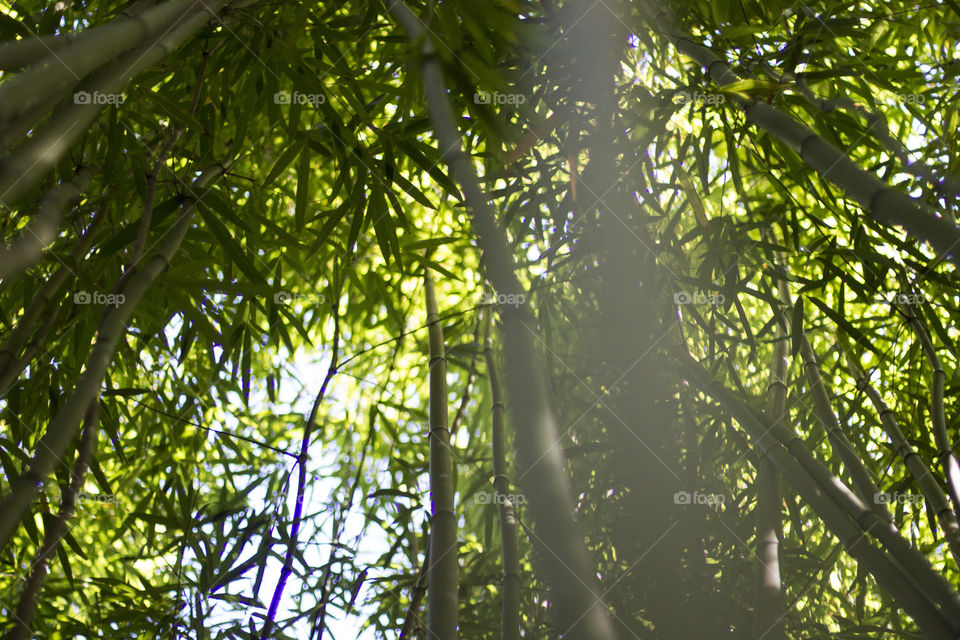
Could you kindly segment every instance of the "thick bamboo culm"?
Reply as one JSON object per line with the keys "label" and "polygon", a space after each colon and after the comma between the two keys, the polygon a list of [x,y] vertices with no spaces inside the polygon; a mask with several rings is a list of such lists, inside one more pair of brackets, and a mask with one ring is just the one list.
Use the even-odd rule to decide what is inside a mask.
{"label": "thick bamboo culm", "polygon": [[492,402],[492,445],[494,480],[494,485],[497,496],[501,537],[503,581],[502,589],[501,626],[501,640],[520,640],[520,575],[517,528],[517,522],[513,502],[509,496],[509,485],[505,452],[504,407],[499,378],[491,340],[491,329],[493,322],[493,312],[486,312],[486,325],[484,345],[484,352]]}
{"label": "thick bamboo culm", "polygon": [[70,46],[76,45],[89,41],[94,41],[100,38],[104,29],[114,29],[121,20],[136,17],[149,8],[149,0],[138,0],[122,12],[108,24],[98,27],[93,27],[77,32],[70,32],[53,35],[33,36],[0,43],[0,70],[5,71],[16,70],[46,58],[52,54],[57,54]]}
{"label": "thick bamboo culm", "polygon": [[97,35],[93,38],[93,31],[86,33],[58,51],[50,54],[0,85],[0,121],[12,119],[53,95],[57,95],[71,88],[80,80],[129,49],[147,40],[158,42],[167,34],[163,31],[169,28],[171,22],[199,6],[198,0],[171,0],[146,10],[137,16],[119,18],[112,23],[96,29]]}
{"label": "thick bamboo culm", "polygon": [[[96,118],[106,105],[94,100],[82,103],[72,103],[64,107],[52,118],[37,128],[36,132],[19,148],[0,162],[0,201],[12,203],[53,167]],[[198,3],[199,9],[176,19],[156,41],[150,41],[137,47],[93,75],[77,88],[90,94],[118,94],[136,75],[163,59],[206,24],[224,4],[226,0],[212,0],[208,4]],[[5,122],[0,128],[0,138],[5,140],[2,147],[10,143],[6,140],[10,132]]]}
{"label": "thick bamboo culm", "polygon": [[457,520],[454,508],[454,480],[450,433],[448,422],[445,347],[443,332],[437,304],[434,284],[428,272],[424,270],[429,350],[429,470],[431,503],[430,556],[427,574],[427,636],[436,640],[454,640],[457,636],[458,592],[458,559]]}

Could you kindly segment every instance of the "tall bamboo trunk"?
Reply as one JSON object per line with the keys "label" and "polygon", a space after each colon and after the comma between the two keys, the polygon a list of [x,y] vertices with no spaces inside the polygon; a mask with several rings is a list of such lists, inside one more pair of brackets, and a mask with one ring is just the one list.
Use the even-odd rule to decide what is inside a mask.
{"label": "tall bamboo trunk", "polygon": [[[782,537],[782,490],[780,476],[772,462],[762,456],[757,472],[758,507],[757,558],[759,564],[754,623],[754,637],[758,639],[781,640],[785,639],[784,617],[787,610],[781,583],[780,562],[780,541]],[[778,324],[777,337],[770,369],[770,377],[764,414],[772,421],[780,421],[785,412],[787,390],[786,379],[789,364],[788,355],[788,343],[785,327]]]}
{"label": "tall bamboo trunk", "polygon": [[492,402],[492,442],[494,481],[499,514],[501,538],[503,578],[501,615],[501,640],[520,640],[520,584],[517,525],[513,502],[510,498],[505,452],[504,421],[504,407],[498,374],[491,342],[492,313],[487,313],[486,318],[486,327],[484,349]]}
{"label": "tall bamboo trunk", "polygon": [[[522,482],[536,529],[537,540],[553,552],[544,566],[544,581],[552,588],[551,597],[559,628],[565,631],[568,639],[612,640],[615,634],[602,599],[595,586],[595,573],[578,527],[573,518],[573,501],[559,448],[557,421],[550,403],[540,354],[534,341],[535,319],[529,310],[521,305],[501,307],[506,376],[513,422],[521,427],[516,432],[516,448]],[[482,263],[486,274],[498,294],[526,296],[515,272],[515,263],[511,249],[482,188],[471,161],[465,153],[435,48],[420,19],[400,0],[387,0],[388,9],[414,44],[423,47],[418,54],[430,117],[443,158],[463,192],[482,253]]]}
{"label": "tall bamboo trunk", "polygon": [[429,350],[429,450],[430,454],[429,467],[431,506],[430,558],[428,568],[427,621],[428,637],[435,640],[453,640],[457,639],[458,578],[457,520],[454,510],[454,484],[450,434],[448,424],[445,348],[443,333],[438,312],[434,284],[427,271],[425,281]]}

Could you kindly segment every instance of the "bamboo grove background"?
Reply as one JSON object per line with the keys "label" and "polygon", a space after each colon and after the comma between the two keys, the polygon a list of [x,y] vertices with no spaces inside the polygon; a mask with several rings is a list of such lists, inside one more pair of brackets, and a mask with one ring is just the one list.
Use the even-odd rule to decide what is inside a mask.
{"label": "bamboo grove background", "polygon": [[960,6],[954,3],[702,2],[388,0],[312,3],[254,0],[0,2],[0,620],[6,638],[317,638],[344,635],[344,620],[377,638],[960,638],[960,470],[958,442],[958,123]]}

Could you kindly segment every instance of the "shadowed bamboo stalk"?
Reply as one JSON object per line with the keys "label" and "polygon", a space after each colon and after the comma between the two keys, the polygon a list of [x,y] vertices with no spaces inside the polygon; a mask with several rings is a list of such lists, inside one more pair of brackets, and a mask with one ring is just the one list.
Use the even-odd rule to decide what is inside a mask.
{"label": "shadowed bamboo stalk", "polygon": [[891,521],[883,517],[870,507],[814,457],[804,441],[782,424],[776,423],[769,426],[769,432],[778,440],[824,492],[839,506],[854,518],[863,531],[875,537],[903,567],[906,572],[941,606],[944,614],[951,624],[960,629],[960,595],[939,572],[933,569],[926,557],[901,536]]}
{"label": "shadowed bamboo stalk", "polygon": [[852,355],[848,351],[847,356],[848,369],[857,381],[858,388],[864,391],[878,413],[882,426],[898,454],[915,479],[927,502],[935,513],[949,547],[957,564],[960,565],[960,528],[955,513],[951,508],[947,497],[936,478],[902,432],[895,414],[885,403],[877,389],[872,386]]}
{"label": "shadowed bamboo stalk", "polygon": [[830,440],[833,450],[838,453],[862,500],[882,517],[892,523],[892,517],[889,511],[877,498],[881,493],[867,469],[842,430],[818,368],[816,357],[805,331],[801,330],[801,354],[803,361],[805,374],[813,397],[815,411]]}
{"label": "shadowed bamboo stalk", "polygon": [[138,15],[120,18],[109,24],[78,36],[73,42],[50,54],[0,85],[0,121],[10,119],[22,114],[45,99],[68,90],[83,78],[129,49],[147,40],[157,40],[163,37],[165,28],[174,20],[200,6],[200,0],[172,0],[150,8]]}
{"label": "shadowed bamboo stalk", "polygon": [[[160,248],[143,267],[132,276],[122,291],[124,299],[121,304],[104,315],[99,326],[96,341],[73,393],[50,425],[37,446],[28,468],[14,484],[12,490],[0,500],[0,513],[5,514],[0,520],[0,550],[6,547],[43,484],[69,446],[85,411],[99,396],[101,386],[108,367],[122,339],[126,334],[127,325],[137,305],[153,282],[168,266],[189,229],[197,199],[192,195],[185,195],[181,205],[181,214]],[[192,187],[199,190],[226,170],[222,164],[208,169],[195,180]]]}
{"label": "shadowed bamboo stalk", "polygon": [[894,138],[883,115],[873,111],[844,95],[837,95],[829,99],[822,98],[815,94],[803,77],[797,79],[795,85],[805,98],[826,114],[839,107],[857,114],[865,121],[869,130],[884,147],[898,160],[901,170],[927,182],[942,194],[960,194],[960,177],[953,175],[940,176],[919,157],[913,157],[909,150],[899,139]]}
{"label": "shadowed bamboo stalk", "polygon": [[[13,154],[0,161],[0,201],[11,202],[16,199],[54,166],[68,149],[87,129],[106,105],[94,100],[84,103],[72,103],[64,107],[38,129],[36,133]],[[89,94],[117,94],[138,74],[163,59],[206,24],[224,4],[226,0],[211,0],[207,3],[197,3],[201,8],[178,19],[160,38],[137,47],[78,87]]]}
{"label": "shadowed bamboo stalk", "polygon": [[445,347],[442,327],[438,311],[434,285],[427,269],[424,270],[429,350],[429,467],[431,502],[430,559],[427,571],[427,633],[429,638],[437,640],[454,640],[457,636],[458,592],[458,560],[457,521],[454,509],[454,484],[451,439],[448,422]]}
{"label": "shadowed bamboo stalk", "polygon": [[[782,507],[782,490],[780,476],[772,462],[763,456],[757,469],[758,513],[757,555],[760,566],[757,586],[754,637],[772,640],[783,640],[785,636],[784,621],[786,605],[781,583],[779,550],[782,533],[781,511]],[[773,356],[770,367],[770,378],[764,412],[770,421],[777,422],[782,420],[785,412],[787,391],[786,378],[789,365],[787,335],[784,327],[778,323]],[[773,439],[766,433],[763,438]]]}
{"label": "shadowed bamboo stalk", "polygon": [[504,418],[504,408],[497,369],[491,342],[491,327],[493,323],[493,314],[488,312],[485,319],[486,323],[484,343],[484,352],[492,401],[492,439],[494,482],[499,513],[502,553],[503,580],[501,618],[501,640],[520,640],[520,583],[517,526],[513,502],[508,498],[509,490],[505,451]]}
{"label": "shadowed bamboo stalk", "polygon": [[871,532],[872,527],[866,527],[862,518],[863,512],[875,521],[879,520],[875,513],[865,508],[859,513],[853,512],[837,503],[833,495],[826,495],[824,489],[778,440],[765,439],[765,434],[773,429],[773,425],[757,416],[750,407],[741,401],[730,391],[713,379],[710,373],[690,356],[680,355],[680,370],[699,389],[719,402],[748,433],[761,451],[777,468],[814,510],[828,528],[841,542],[852,557],[857,560],[917,623],[929,640],[955,639],[960,631],[960,622],[951,619],[947,612],[937,606],[945,605],[925,590],[926,584],[911,579],[897,562],[870,544],[865,532]]}
{"label": "shadowed bamboo stalk", "polygon": [[[47,314],[39,328],[34,331],[34,326],[37,322],[56,292],[73,272],[72,267],[79,263],[92,246],[95,235],[105,218],[106,207],[102,206],[72,251],[69,265],[62,265],[41,287],[31,301],[20,318],[16,327],[0,349],[0,398],[4,397],[25,369],[40,352],[47,336],[58,325],[60,317],[65,309],[65,305],[60,305]],[[17,355],[26,342],[26,346],[19,358]]]}
{"label": "shadowed bamboo stalk", "polygon": [[[885,226],[898,226],[929,243],[940,257],[947,257],[960,269],[960,229],[947,219],[935,217],[916,201],[900,191],[887,185],[851,160],[845,153],[817,134],[806,125],[763,101],[745,100],[734,96],[732,102],[742,109],[748,122],[757,126],[799,154],[802,160],[823,177],[836,185],[851,199],[859,203],[872,220]],[[707,69],[708,75],[720,86],[731,84],[739,80],[728,64],[708,48],[684,36],[673,34],[666,34],[678,51],[688,56]]]}
{"label": "shadowed bamboo stalk", "polygon": [[56,237],[63,213],[67,206],[80,198],[81,194],[87,189],[91,181],[93,173],[89,167],[83,167],[78,170],[73,181],[64,183],[51,190],[42,200],[33,221],[23,230],[17,240],[8,246],[0,247],[0,280],[6,280],[20,274],[40,260],[44,250]]}
{"label": "shadowed bamboo stalk", "polygon": [[898,305],[920,343],[923,351],[932,371],[932,387],[931,410],[934,437],[937,449],[937,456],[945,475],[947,491],[952,501],[955,515],[960,519],[960,465],[947,432],[944,403],[944,399],[946,375],[929,334],[916,310],[910,305]]}
{"label": "shadowed bamboo stalk", "polygon": [[[891,514],[877,499],[880,492],[867,469],[842,430],[837,417],[833,409],[829,394],[821,377],[814,352],[802,324],[796,327],[792,326],[794,314],[786,312],[795,310],[787,284],[781,280],[778,284],[778,296],[785,309],[778,312],[779,322],[787,333],[792,335],[799,331],[800,337],[800,351],[805,375],[813,397],[815,414],[826,432],[833,451],[837,453],[859,494],[864,504],[868,505],[881,517],[889,523],[893,522]],[[781,424],[782,433],[794,437],[793,432]]]}
{"label": "shadowed bamboo stalk", "polygon": [[[573,517],[573,500],[564,470],[555,417],[550,403],[539,354],[533,340],[534,317],[527,308],[519,305],[500,307],[507,380],[513,423],[517,425],[516,443],[521,481],[536,528],[539,541],[552,551],[549,561],[544,563],[544,576],[552,591],[552,602],[558,626],[571,639],[608,640],[614,638],[613,628],[595,584],[595,575],[581,535]],[[470,158],[464,153],[455,115],[450,104],[441,68],[432,41],[426,36],[422,23],[401,0],[387,0],[388,9],[413,43],[421,47],[419,60],[429,113],[443,159],[463,191],[482,254],[482,265],[497,294],[523,296],[523,290],[515,272],[515,263],[504,232],[498,227],[494,213],[480,184]]]}
{"label": "shadowed bamboo stalk", "polygon": [[95,40],[100,37],[103,29],[115,27],[122,19],[135,17],[150,5],[149,0],[139,0],[122,12],[112,21],[104,26],[90,28],[77,32],[62,33],[55,35],[32,36],[0,43],[0,70],[5,71],[16,70],[45,58],[62,50],[69,46]]}
{"label": "shadowed bamboo stalk", "polygon": [[30,573],[25,583],[14,617],[14,628],[5,636],[4,640],[27,640],[31,634],[31,624],[35,614],[39,596],[47,574],[47,565],[49,560],[57,551],[67,531],[67,523],[74,513],[77,494],[83,486],[83,482],[98,435],[99,402],[95,399],[87,410],[79,447],[70,477],[69,483],[62,493],[58,512],[45,530],[43,542],[32,565]]}

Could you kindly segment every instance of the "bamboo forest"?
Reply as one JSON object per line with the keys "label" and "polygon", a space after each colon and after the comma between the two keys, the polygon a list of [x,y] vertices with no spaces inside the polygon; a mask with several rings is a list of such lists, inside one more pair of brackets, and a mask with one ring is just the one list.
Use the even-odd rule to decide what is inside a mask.
{"label": "bamboo forest", "polygon": [[326,0],[0,0],[0,638],[25,639],[570,640],[959,640],[960,634],[960,14],[958,0]]}

